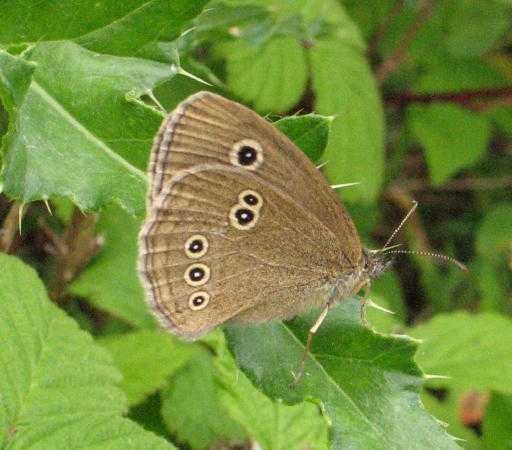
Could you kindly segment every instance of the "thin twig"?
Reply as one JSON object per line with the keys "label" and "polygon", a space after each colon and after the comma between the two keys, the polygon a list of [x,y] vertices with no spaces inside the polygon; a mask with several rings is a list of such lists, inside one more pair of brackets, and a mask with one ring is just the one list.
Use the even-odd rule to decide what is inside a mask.
{"label": "thin twig", "polygon": [[488,190],[497,189],[512,188],[512,177],[501,177],[499,178],[470,178],[456,179],[439,186],[432,186],[425,180],[407,180],[400,183],[400,188],[407,191],[412,191],[416,192],[421,191],[442,191],[446,192],[457,191],[467,191]]}
{"label": "thin twig", "polygon": [[428,104],[438,102],[444,102],[457,104],[472,109],[480,111],[498,106],[512,105],[512,86],[483,89],[466,90],[455,92],[433,93],[425,93],[405,92],[392,94],[385,96],[385,101],[386,105],[391,106],[403,107],[413,103],[419,103]]}
{"label": "thin twig", "polygon": [[97,219],[97,215],[93,214],[84,214],[77,207],[73,213],[71,221],[62,236],[56,235],[51,228],[45,226],[41,226],[42,230],[46,233],[53,247],[52,253],[55,259],[55,270],[50,289],[50,297],[55,301],[59,301],[65,298],[66,291],[69,284],[83,269],[90,261],[93,256],[98,252],[102,244],[102,239],[97,237],[95,231],[95,226]]}
{"label": "thin twig", "polygon": [[27,208],[23,208],[23,204],[17,202],[13,202],[4,221],[2,228],[0,230],[0,251],[7,253],[10,253],[13,247],[18,231],[20,220],[21,220],[20,215],[22,216],[26,211]]}
{"label": "thin twig", "polygon": [[376,70],[376,78],[379,84],[383,84],[393,72],[395,72],[407,56],[409,48],[422,27],[430,18],[433,12],[436,1],[432,0],[424,0],[420,2],[418,14],[416,18],[400,40],[400,45],[393,51],[391,55],[384,60]]}

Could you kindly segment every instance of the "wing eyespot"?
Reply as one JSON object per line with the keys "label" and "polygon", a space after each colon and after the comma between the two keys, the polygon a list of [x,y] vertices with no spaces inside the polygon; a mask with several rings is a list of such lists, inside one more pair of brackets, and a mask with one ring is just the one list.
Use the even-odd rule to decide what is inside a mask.
{"label": "wing eyespot", "polygon": [[210,271],[209,267],[204,264],[200,263],[196,263],[189,266],[186,270],[184,276],[185,282],[189,285],[194,287],[203,285],[207,283],[210,277]]}
{"label": "wing eyespot", "polygon": [[199,291],[191,294],[189,298],[189,306],[191,310],[197,311],[205,308],[208,304],[210,299],[210,295],[205,291]]}
{"label": "wing eyespot", "polygon": [[259,210],[263,204],[263,199],[261,195],[257,192],[253,190],[248,189],[241,192],[238,197],[240,204],[246,205],[249,208]]}
{"label": "wing eyespot", "polygon": [[235,204],[230,211],[229,218],[231,225],[237,229],[242,230],[247,230],[253,228],[256,224],[259,218],[259,212],[255,209],[251,209],[240,204]]}
{"label": "wing eyespot", "polygon": [[205,236],[197,234],[187,239],[184,246],[185,254],[190,258],[195,259],[200,258],[206,254],[208,250],[209,245],[208,241]]}
{"label": "wing eyespot", "polygon": [[230,154],[230,161],[233,165],[251,170],[255,170],[263,163],[263,151],[261,145],[256,141],[252,139],[243,139],[243,140],[236,142],[232,147]]}

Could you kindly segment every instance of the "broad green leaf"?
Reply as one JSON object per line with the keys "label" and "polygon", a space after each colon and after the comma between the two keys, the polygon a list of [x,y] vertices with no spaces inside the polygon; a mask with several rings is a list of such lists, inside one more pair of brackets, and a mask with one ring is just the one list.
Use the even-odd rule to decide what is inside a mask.
{"label": "broad green leaf", "polygon": [[2,3],[2,13],[0,17],[0,45],[35,44],[44,41],[75,39],[82,45],[99,52],[121,55],[133,55],[147,43],[159,40],[174,40],[190,20],[198,14],[206,3],[206,0],[137,0],[115,1],[77,0],[57,3],[51,0],[44,0],[36,2],[29,0],[13,0]]}
{"label": "broad green leaf", "polygon": [[98,233],[102,238],[104,243],[99,253],[71,286],[71,292],[85,298],[97,308],[104,310],[136,327],[153,327],[155,322],[144,299],[144,293],[139,280],[136,269],[137,253],[137,236],[141,225],[139,220],[134,218],[117,206],[110,206],[101,213],[97,226]]}
{"label": "broad green leaf", "polygon": [[38,64],[32,82],[19,109],[17,130],[13,130],[7,135],[5,165],[3,173],[5,192],[10,196],[25,202],[52,196],[69,196],[82,209],[95,209],[113,200],[130,212],[142,215],[145,209],[146,177],[140,169],[145,168],[153,137],[161,121],[161,115],[138,100],[141,95],[148,92],[158,83],[173,75],[172,68],[168,65],[131,58],[122,58],[96,54],[70,43],[57,42],[38,45],[30,54],[30,60]]}
{"label": "broad green leaf", "polygon": [[189,360],[195,354],[197,349],[192,345],[179,342],[168,333],[156,330],[143,330],[134,332],[100,338],[99,342],[112,356],[116,365],[121,371],[123,375],[123,380],[121,387],[127,395],[129,404],[134,406],[159,389],[167,385],[167,378],[175,372]]}
{"label": "broad green leaf", "polygon": [[430,11],[431,15],[422,23],[408,48],[408,58],[401,65],[406,66],[412,62],[422,66],[443,64],[443,60],[447,57],[454,57],[459,60],[480,56],[498,46],[505,34],[510,20],[511,9],[506,7],[495,0],[450,0],[426,6],[431,9],[424,10],[425,5],[420,2],[406,2],[400,10],[400,14],[393,16],[393,20],[388,23],[380,46],[386,56],[401,44],[408,31],[416,26],[415,21],[421,16],[425,17],[425,11]]}
{"label": "broad green leaf", "polygon": [[75,448],[116,449],[173,449],[172,445],[141,428],[121,415],[127,410],[126,398],[118,386],[120,375],[106,351],[94,344],[90,336],[79,329],[75,323],[53,304],[49,300],[42,284],[34,271],[14,257],[0,254],[0,350],[0,447],[8,449],[71,449]]}
{"label": "broad green leaf", "polygon": [[500,450],[512,448],[512,395],[505,395],[497,392],[493,392],[489,403],[486,408],[485,419],[483,425],[483,440],[486,450]]}
{"label": "broad green leaf", "polygon": [[220,403],[218,396],[218,390],[215,380],[214,367],[211,356],[205,352],[191,360],[171,378],[169,385],[162,393],[162,416],[169,429],[177,438],[181,442],[185,442],[194,449],[203,449],[215,443],[228,441],[234,443],[244,441],[246,433],[235,421],[228,416],[226,411]]}
{"label": "broad green leaf", "polygon": [[318,161],[320,158],[327,144],[332,118],[313,114],[306,114],[308,115],[284,117],[273,124],[296,144],[302,150],[303,150],[312,161]]}
{"label": "broad green leaf", "polygon": [[208,0],[145,0],[135,9],[98,29],[80,37],[76,42],[85,47],[96,52],[124,56],[138,56],[145,45],[160,41],[172,41],[176,39],[194,17],[198,15]]}
{"label": "broad green leaf", "polygon": [[487,214],[479,228],[476,243],[476,248],[480,255],[491,261],[496,261],[500,254],[505,251],[512,249],[512,236],[510,232],[510,226],[512,222],[512,204],[503,203],[498,205]]}
{"label": "broad green leaf", "polygon": [[[511,270],[506,268],[506,259],[503,257],[503,263],[499,263],[484,257],[480,257],[473,265],[474,276],[478,281],[478,286],[481,296],[479,307],[480,311],[504,312],[508,309],[509,299],[506,288],[507,284],[507,279],[511,274]],[[501,252],[496,252],[498,257]]]}
{"label": "broad green leaf", "polygon": [[464,57],[480,55],[492,49],[510,27],[512,16],[512,9],[497,1],[489,0],[485,1],[477,0],[458,0],[454,2],[446,2],[453,4],[447,10],[445,28],[445,44],[448,51],[458,57]]}
{"label": "broad green leaf", "polygon": [[434,185],[440,185],[463,168],[470,166],[476,162],[486,151],[490,135],[489,121],[484,117],[455,105],[443,104],[434,104],[423,106],[413,106],[408,109],[407,121],[412,133],[424,148],[431,179]]}
{"label": "broad green leaf", "polygon": [[510,225],[512,221],[512,204],[503,203],[495,206],[484,218],[478,230],[476,240],[476,247],[479,257],[476,262],[476,275],[481,294],[480,309],[487,311],[507,311],[509,307],[509,300],[506,289],[510,275],[512,274],[511,269],[507,263],[507,257],[512,251],[512,236],[510,232]]}
{"label": "broad green leaf", "polygon": [[455,386],[459,389],[471,389],[486,390],[491,389],[504,392],[512,393],[512,361],[510,357],[510,350],[512,346],[512,321],[508,318],[496,314],[488,313],[473,315],[463,312],[438,315],[425,324],[420,325],[411,330],[412,336],[425,340],[416,356],[416,360],[422,369],[429,374],[448,376],[448,379],[437,379],[429,381],[430,386]]}
{"label": "broad green leaf", "polygon": [[440,64],[428,66],[418,79],[414,84],[414,90],[419,92],[436,94],[446,92],[455,92],[465,90],[475,90],[489,88],[505,87],[508,83],[506,78],[494,67],[484,61],[480,58],[473,58],[461,60],[445,57]]}
{"label": "broad green leaf", "polygon": [[499,129],[508,136],[512,137],[512,107],[501,107],[492,111],[490,115],[491,119],[495,122]]}
{"label": "broad green leaf", "polygon": [[0,92],[2,103],[12,117],[11,123],[15,124],[16,113],[21,104],[29,86],[33,72],[35,68],[34,64],[17,57],[13,56],[6,52],[0,49]]}
{"label": "broad green leaf", "polygon": [[306,87],[307,75],[307,70],[304,50],[296,39],[289,37],[275,37],[262,46],[257,46],[248,44],[242,40],[228,43],[221,46],[221,51],[226,59],[227,83],[233,94],[245,102],[253,104],[255,110],[263,113],[272,112],[285,112],[298,103]]}
{"label": "broad green leaf", "polygon": [[259,326],[230,327],[226,330],[229,345],[239,365],[253,382],[272,398],[281,398],[288,403],[296,403],[308,399],[321,404],[331,426],[330,435],[333,448],[409,449],[412,441],[416,449],[441,448],[445,449],[458,448],[438,423],[422,409],[418,393],[423,380],[421,372],[412,359],[417,345],[408,337],[393,337],[376,334],[360,325],[359,300],[347,300],[329,312],[313,342],[312,355],[308,360],[305,373],[299,384],[293,389],[288,386],[292,380],[292,371],[296,370],[302,354],[307,332],[317,314],[299,318],[287,323],[272,323]]}
{"label": "broad green leaf", "polygon": [[261,26],[268,22],[270,11],[261,4],[251,3],[243,4],[241,1],[229,2],[221,0],[219,1],[210,1],[209,7],[204,9],[202,13],[195,19],[194,24],[195,37],[200,41],[215,42],[221,39],[229,39],[232,35],[232,30],[236,29],[241,36],[251,33],[254,28],[261,30]]}
{"label": "broad green leaf", "polygon": [[[35,66],[32,64],[3,51],[0,48],[0,152],[0,168],[3,167],[4,149],[8,144],[6,133],[16,134],[18,126],[18,112],[31,81],[31,79]],[[2,179],[0,174],[0,191],[3,191]]]}
{"label": "broad green leaf", "polygon": [[217,382],[219,386],[218,395],[220,402],[231,417],[241,424],[253,440],[257,442],[265,450],[301,450],[309,448],[317,450],[328,449],[327,423],[321,416],[319,406],[305,401],[296,405],[287,405],[279,400],[272,401],[253,386],[244,374],[239,371],[232,356],[223,343],[215,349],[218,356],[215,360]]}
{"label": "broad green leaf", "polygon": [[328,177],[333,183],[362,182],[359,186],[343,192],[344,198],[352,201],[360,199],[367,201],[375,200],[379,192],[383,180],[384,160],[383,127],[383,116],[382,107],[376,85],[367,62],[362,51],[339,40],[317,41],[311,49],[311,59],[313,82],[313,89],[316,95],[316,109],[318,113],[337,116],[332,123],[328,146],[322,158],[329,163],[324,167]]}
{"label": "broad green leaf", "polygon": [[273,401],[257,390],[239,370],[227,348],[221,334],[215,333],[205,338],[204,343],[213,349],[215,356],[205,353],[182,369],[172,380],[170,387],[163,395],[163,414],[171,430],[194,448],[203,448],[208,444],[223,439],[232,442],[250,439],[257,442],[263,450],[277,450],[281,449],[298,450],[313,448],[318,450],[327,449],[327,426],[317,406],[307,402],[292,406],[286,405],[279,401]]}

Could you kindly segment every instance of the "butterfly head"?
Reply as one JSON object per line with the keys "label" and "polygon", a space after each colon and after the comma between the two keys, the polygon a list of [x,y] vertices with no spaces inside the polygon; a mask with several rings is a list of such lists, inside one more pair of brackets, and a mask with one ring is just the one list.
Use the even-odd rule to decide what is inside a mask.
{"label": "butterfly head", "polygon": [[363,252],[363,271],[364,275],[369,281],[373,280],[377,278],[393,264],[393,258],[391,255],[375,251],[364,249]]}

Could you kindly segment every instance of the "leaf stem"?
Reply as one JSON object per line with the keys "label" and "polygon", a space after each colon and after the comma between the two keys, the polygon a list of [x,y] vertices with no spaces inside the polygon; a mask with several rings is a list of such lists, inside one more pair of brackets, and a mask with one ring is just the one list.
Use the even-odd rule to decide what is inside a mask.
{"label": "leaf stem", "polygon": [[4,220],[3,226],[0,230],[0,251],[7,253],[10,253],[13,247],[16,237],[21,219],[20,215],[22,216],[26,211],[27,208],[23,208],[23,204],[19,202],[13,202]]}
{"label": "leaf stem", "polygon": [[438,102],[454,103],[470,109],[482,111],[483,110],[502,105],[512,105],[512,86],[505,87],[480,89],[473,89],[454,92],[432,93],[424,93],[406,92],[390,94],[385,97],[385,105],[401,107],[406,106],[412,103],[419,103],[428,104]]}

